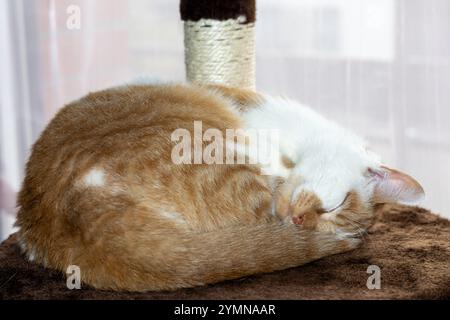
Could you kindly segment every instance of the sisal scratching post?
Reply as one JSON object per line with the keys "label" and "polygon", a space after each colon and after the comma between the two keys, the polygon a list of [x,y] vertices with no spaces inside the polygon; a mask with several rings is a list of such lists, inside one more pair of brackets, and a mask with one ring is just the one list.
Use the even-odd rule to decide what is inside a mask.
{"label": "sisal scratching post", "polygon": [[222,84],[236,87],[253,89],[255,85],[255,50],[254,31],[256,14],[255,9],[255,0],[181,0],[180,7],[181,17],[184,22],[184,32],[186,75],[188,81],[204,84]]}

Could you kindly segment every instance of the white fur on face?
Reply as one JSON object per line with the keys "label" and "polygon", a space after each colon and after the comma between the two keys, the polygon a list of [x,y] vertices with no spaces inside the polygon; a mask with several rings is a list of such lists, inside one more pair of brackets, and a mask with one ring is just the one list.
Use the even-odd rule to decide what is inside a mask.
{"label": "white fur on face", "polygon": [[86,187],[87,186],[91,186],[95,187],[104,186],[105,184],[105,173],[102,169],[94,168],[93,168],[83,177],[83,181]]}
{"label": "white fur on face", "polygon": [[[378,157],[374,154],[367,152],[363,140],[307,107],[287,99],[274,97],[265,97],[266,101],[258,108],[253,109],[242,115],[247,128],[279,130],[280,144],[280,153],[289,157],[297,165],[291,170],[302,178],[302,183],[294,194],[299,194],[304,189],[314,192],[322,202],[324,209],[331,209],[339,205],[350,191],[356,191],[363,201],[367,201],[372,196],[373,188],[365,174],[368,168],[378,168],[380,164]],[[279,159],[273,159],[274,166],[270,169],[286,179],[286,172],[278,170]]]}

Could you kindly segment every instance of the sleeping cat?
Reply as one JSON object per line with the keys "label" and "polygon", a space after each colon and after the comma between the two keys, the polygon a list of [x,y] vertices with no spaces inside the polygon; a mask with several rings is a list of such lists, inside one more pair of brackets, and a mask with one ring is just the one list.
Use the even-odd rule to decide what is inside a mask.
{"label": "sleeping cat", "polygon": [[[18,200],[19,210],[17,221],[21,246],[29,258],[47,267],[65,271],[70,264],[80,266],[82,281],[96,288],[134,291],[165,290],[202,285],[253,274],[273,271],[301,265],[320,258],[356,248],[362,240],[358,237],[371,224],[377,204],[395,201],[415,201],[423,195],[423,190],[413,178],[381,165],[377,157],[366,149],[363,141],[309,109],[292,101],[243,90],[218,86],[174,85],[135,85],[93,93],[63,108],[50,123],[34,146],[26,170],[26,175]],[[193,134],[195,121],[201,121],[203,131],[213,129],[223,133],[228,129],[275,129],[279,134],[279,153],[273,156],[268,163],[212,164],[178,164],[173,161],[174,142],[172,133],[181,128]],[[245,142],[249,148],[258,147],[258,143],[249,138]]]}

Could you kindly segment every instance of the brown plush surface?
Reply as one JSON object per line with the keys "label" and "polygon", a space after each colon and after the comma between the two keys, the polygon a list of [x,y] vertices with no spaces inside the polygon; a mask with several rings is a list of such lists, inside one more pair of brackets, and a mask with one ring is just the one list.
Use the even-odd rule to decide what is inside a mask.
{"label": "brown plush surface", "polygon": [[180,0],[180,11],[182,20],[197,21],[201,19],[211,19],[220,20],[235,19],[240,16],[244,16],[247,18],[246,23],[254,22],[256,18],[256,7],[255,0]]}
{"label": "brown plush surface", "polygon": [[[95,290],[88,288],[71,291],[66,288],[64,277],[56,272],[46,269],[25,261],[16,245],[15,236],[11,237],[0,246],[0,299],[231,299],[423,299],[450,299],[450,221],[441,218],[421,208],[402,206],[386,206],[381,210],[379,220],[371,229],[363,247],[352,252],[326,258],[304,266],[269,274],[255,276],[208,286],[171,292],[135,293],[121,293]],[[381,290],[367,290],[366,283],[368,275],[366,271],[369,265],[378,265],[381,269]]]}

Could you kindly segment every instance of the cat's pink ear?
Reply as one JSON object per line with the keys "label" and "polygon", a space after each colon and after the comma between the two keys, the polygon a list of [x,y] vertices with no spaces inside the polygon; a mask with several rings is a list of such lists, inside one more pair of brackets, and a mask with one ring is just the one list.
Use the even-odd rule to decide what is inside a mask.
{"label": "cat's pink ear", "polygon": [[377,169],[369,169],[369,173],[375,180],[374,201],[380,203],[392,202],[409,203],[414,203],[420,201],[425,195],[423,188],[414,178],[402,172],[383,166]]}

